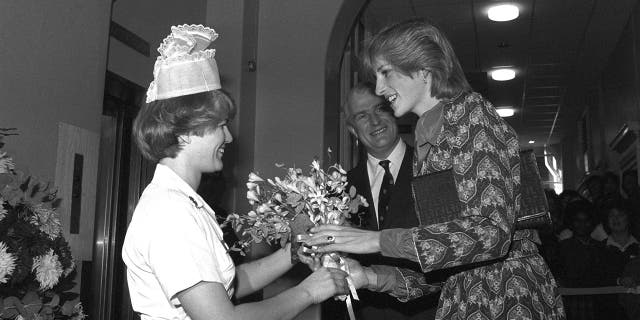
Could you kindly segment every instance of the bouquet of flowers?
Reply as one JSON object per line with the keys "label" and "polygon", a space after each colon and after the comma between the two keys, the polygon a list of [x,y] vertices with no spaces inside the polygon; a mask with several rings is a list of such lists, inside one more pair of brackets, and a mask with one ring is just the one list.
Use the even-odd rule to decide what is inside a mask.
{"label": "bouquet of flowers", "polygon": [[[230,222],[240,239],[231,249],[242,253],[250,244],[265,241],[270,244],[277,243],[283,247],[290,240],[292,244],[292,260],[298,259],[296,253],[299,246],[298,238],[307,234],[309,228],[316,225],[327,224],[343,225],[348,223],[350,216],[358,212],[360,206],[368,206],[365,198],[357,193],[355,187],[348,187],[346,172],[339,164],[332,165],[326,171],[322,169],[317,159],[312,161],[309,172],[305,175],[300,168],[287,168],[284,177],[264,179],[254,172],[250,173],[247,185],[247,198],[253,210],[244,215],[230,214],[225,222]],[[347,264],[336,252],[321,256],[322,266],[340,268],[348,272]],[[354,319],[350,296],[341,296],[340,300],[345,300],[351,317]],[[358,299],[355,289],[347,277],[353,297]],[[275,166],[283,168],[284,164]]]}
{"label": "bouquet of flowers", "polygon": [[16,170],[13,159],[1,150],[3,137],[12,134],[7,134],[8,129],[0,129],[0,318],[49,319],[83,319],[84,315],[81,304],[75,301],[79,294],[68,292],[74,285],[73,281],[75,266],[68,243],[61,234],[62,228],[56,209],[61,201],[47,183],[43,183]]}
{"label": "bouquet of flowers", "polygon": [[[254,242],[258,243],[264,241],[270,244],[279,243],[282,247],[289,241],[296,243],[295,239],[291,239],[293,234],[304,234],[313,225],[328,224],[344,225],[352,215],[357,213],[360,206],[368,206],[365,198],[357,194],[356,189],[352,186],[347,190],[347,182],[346,173],[339,164],[332,165],[326,172],[321,168],[318,160],[313,160],[308,175],[303,174],[301,168],[287,168],[284,178],[264,179],[254,172],[250,173],[247,184],[247,198],[253,209],[245,215],[233,214],[228,215],[227,220],[239,235],[240,240],[230,249],[242,252]],[[284,165],[275,165],[280,167]]]}

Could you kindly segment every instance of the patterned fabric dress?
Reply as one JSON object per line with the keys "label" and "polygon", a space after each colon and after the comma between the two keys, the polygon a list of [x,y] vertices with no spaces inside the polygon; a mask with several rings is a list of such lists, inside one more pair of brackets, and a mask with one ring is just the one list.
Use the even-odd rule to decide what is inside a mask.
{"label": "patterned fabric dress", "polygon": [[[442,128],[425,160],[416,164],[416,173],[420,175],[452,168],[459,198],[464,204],[465,209],[456,220],[414,228],[408,233],[414,248],[405,252],[405,257],[419,262],[423,272],[451,268],[453,274],[443,285],[436,319],[565,319],[561,297],[552,274],[532,241],[534,234],[531,230],[514,231],[514,222],[520,201],[519,145],[516,133],[496,112],[493,106],[478,93],[465,93],[439,106],[442,110]],[[425,275],[410,270],[400,269],[401,279],[391,294],[404,302],[434,291],[434,286],[425,280]],[[415,134],[419,138],[419,130],[427,130],[432,128],[422,128],[424,121],[419,121]]]}

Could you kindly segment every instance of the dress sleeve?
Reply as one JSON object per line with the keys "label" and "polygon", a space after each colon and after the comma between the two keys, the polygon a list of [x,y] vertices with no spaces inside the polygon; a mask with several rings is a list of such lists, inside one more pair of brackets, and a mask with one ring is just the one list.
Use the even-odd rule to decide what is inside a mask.
{"label": "dress sleeve", "polygon": [[386,293],[396,298],[401,302],[405,302],[416,299],[428,294],[432,294],[440,292],[443,283],[429,283],[423,273],[417,272],[410,269],[400,268],[384,265],[372,265],[371,269],[376,273],[378,280],[376,291]]}
{"label": "dress sleeve", "polygon": [[452,162],[453,174],[459,198],[465,208],[459,214],[459,218],[447,222],[417,227],[412,229],[412,236],[419,264],[424,272],[496,259],[507,254],[510,246],[514,227],[515,212],[519,209],[519,190],[520,178],[518,138],[512,128],[498,116],[494,108],[478,95],[471,95],[465,101],[445,112],[444,138],[436,152],[448,152]]}

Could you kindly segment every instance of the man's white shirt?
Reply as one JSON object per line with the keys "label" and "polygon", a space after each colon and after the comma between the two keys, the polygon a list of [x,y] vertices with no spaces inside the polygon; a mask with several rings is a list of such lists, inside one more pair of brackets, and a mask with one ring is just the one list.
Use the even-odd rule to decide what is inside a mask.
{"label": "man's white shirt", "polygon": [[372,194],[373,204],[375,209],[376,221],[378,221],[378,198],[384,174],[384,168],[378,164],[383,160],[390,160],[389,168],[395,182],[397,179],[406,149],[406,145],[402,139],[400,139],[389,156],[385,159],[378,159],[370,154],[368,152],[367,168],[370,185],[370,189]]}

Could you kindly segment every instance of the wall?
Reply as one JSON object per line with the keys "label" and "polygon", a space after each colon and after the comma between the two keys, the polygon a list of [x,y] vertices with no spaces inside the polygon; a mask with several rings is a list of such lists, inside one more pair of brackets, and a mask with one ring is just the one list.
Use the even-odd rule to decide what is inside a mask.
{"label": "wall", "polygon": [[255,168],[265,175],[270,176],[282,173],[273,166],[278,162],[305,168],[310,164],[314,155],[324,159],[326,152],[323,145],[324,93],[325,57],[331,30],[342,1],[282,0],[260,1],[257,88],[256,100],[255,159]]}
{"label": "wall", "polygon": [[159,1],[147,0],[138,0],[134,1],[120,0],[114,2],[112,19],[116,22],[146,41],[150,47],[150,56],[146,57],[113,38],[110,39],[109,48],[108,70],[113,72],[141,86],[146,88],[153,79],[152,69],[158,53],[157,49],[162,40],[170,33],[170,27],[174,25],[189,24],[205,24],[205,16],[206,0]]}
{"label": "wall", "polygon": [[240,206],[242,211],[249,211],[243,187],[247,173],[253,169],[255,110],[255,72],[250,72],[246,66],[246,61],[250,60],[255,61],[257,52],[257,14],[259,4],[258,0],[230,1],[213,1],[209,0],[207,6],[207,25],[214,28],[221,35],[215,43],[217,61],[223,87],[233,98],[238,107],[235,119],[229,124],[234,140],[225,153],[223,173],[228,187],[224,195],[224,207],[235,210]]}
{"label": "wall", "polygon": [[569,108],[581,109],[579,113],[567,122],[571,127],[563,139],[563,151],[565,188],[574,189],[581,181],[585,173],[580,134],[579,123],[580,117],[585,111],[588,115],[588,131],[590,171],[604,171],[608,170],[616,172],[620,169],[618,165],[619,156],[608,146],[619,130],[628,120],[640,120],[640,100],[637,95],[640,89],[638,62],[638,56],[640,40],[640,27],[637,22],[640,21],[640,6],[636,6],[628,22],[598,79],[598,83],[584,90],[581,97],[569,97]]}
{"label": "wall", "polygon": [[13,155],[19,169],[29,172],[45,180],[53,181],[55,172],[58,122],[65,122],[99,134],[105,69],[111,0],[87,1],[81,0],[47,1],[23,0],[1,0],[0,5],[0,47],[0,127],[18,127],[20,136],[6,138],[6,150]]}

